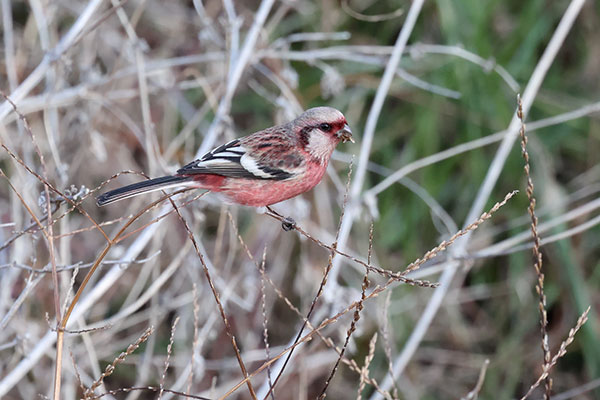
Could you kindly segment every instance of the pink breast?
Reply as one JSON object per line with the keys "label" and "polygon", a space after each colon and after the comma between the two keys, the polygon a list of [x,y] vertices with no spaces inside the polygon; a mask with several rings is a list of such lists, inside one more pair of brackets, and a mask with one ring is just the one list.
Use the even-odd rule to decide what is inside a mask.
{"label": "pink breast", "polygon": [[232,201],[239,204],[258,207],[270,205],[294,197],[311,189],[320,182],[326,169],[317,165],[309,165],[305,177],[280,181],[231,178],[226,178],[222,189],[218,191],[226,196]]}

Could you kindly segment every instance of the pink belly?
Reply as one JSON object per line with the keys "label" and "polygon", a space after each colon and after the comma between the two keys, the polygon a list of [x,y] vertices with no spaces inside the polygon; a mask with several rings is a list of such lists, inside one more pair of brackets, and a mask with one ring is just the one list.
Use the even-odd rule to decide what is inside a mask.
{"label": "pink belly", "polygon": [[310,186],[302,183],[297,180],[275,181],[261,181],[246,179],[230,179],[225,189],[218,191],[227,197],[232,201],[236,203],[249,206],[260,207],[270,205],[296,196],[312,188],[314,185]]}
{"label": "pink belly", "polygon": [[280,202],[296,196],[311,189],[319,183],[327,167],[322,167],[317,164],[310,164],[307,169],[306,173],[302,174],[303,178],[294,178],[282,181],[238,178],[232,178],[209,174],[200,174],[193,176],[199,187],[220,193],[228,198],[232,202],[248,206],[261,207]]}

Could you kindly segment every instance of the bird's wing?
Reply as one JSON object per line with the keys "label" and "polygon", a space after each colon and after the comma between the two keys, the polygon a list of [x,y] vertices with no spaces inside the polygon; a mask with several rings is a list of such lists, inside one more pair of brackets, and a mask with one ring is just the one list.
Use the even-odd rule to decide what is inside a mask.
{"label": "bird's wing", "polygon": [[244,140],[236,139],[214,149],[201,158],[186,165],[177,171],[177,175],[214,174],[228,177],[239,178],[282,180],[289,179],[295,175],[302,161],[299,156],[290,156],[291,144],[273,143],[273,141],[260,141],[258,136],[251,135]]}

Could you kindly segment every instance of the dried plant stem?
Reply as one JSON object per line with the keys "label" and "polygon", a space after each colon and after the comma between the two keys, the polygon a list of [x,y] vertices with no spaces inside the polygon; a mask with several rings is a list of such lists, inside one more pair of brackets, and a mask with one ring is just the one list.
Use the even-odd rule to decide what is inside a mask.
{"label": "dried plant stem", "polygon": [[190,393],[192,389],[196,359],[196,353],[198,349],[199,335],[199,320],[200,306],[198,297],[198,293],[196,283],[193,283],[193,308],[194,328],[192,348],[192,353],[190,363],[190,372],[188,377],[188,381],[186,393]]}
{"label": "dried plant stem", "polygon": [[199,259],[208,283],[211,289],[219,310],[221,318],[224,324],[226,333],[230,339],[234,351],[243,376],[244,376],[250,394],[252,399],[256,400],[256,394],[250,380],[251,376],[248,375],[247,370],[243,361],[234,335],[230,324],[225,312],[218,293],[203,256],[194,235],[187,222],[174,202],[171,199],[171,203],[185,229]]}
{"label": "dried plant stem", "polygon": [[181,317],[177,316],[174,321],[172,325],[169,343],[167,347],[167,356],[165,360],[163,371],[160,382],[160,389],[159,393],[158,398],[160,400],[164,391],[164,384],[169,366],[170,362],[170,358],[172,353],[172,349],[174,341],[174,337],[177,325]]}
{"label": "dried plant stem", "polygon": [[[341,353],[341,349],[334,344],[333,340],[323,334],[305,318],[302,312],[286,297],[272,280],[265,273],[264,277],[279,298],[299,317],[304,320],[308,329],[315,332],[324,343],[339,354]],[[253,262],[259,270],[260,266],[255,260],[247,245],[239,233],[232,216],[229,213],[229,216],[232,228],[249,259]],[[382,287],[378,287],[365,297],[365,300],[376,297],[396,281],[391,279]],[[390,394],[380,388],[376,380],[367,376],[364,378],[366,383],[371,385],[386,398],[391,399]],[[341,361],[349,367],[353,371],[361,376],[361,369],[353,359],[349,359],[342,357]],[[266,368],[269,369],[272,364],[267,362]],[[353,309],[351,306],[347,311]]]}
{"label": "dried plant stem", "polygon": [[[306,317],[293,343],[297,343],[301,336],[307,323],[310,319],[315,308],[317,302],[321,296],[326,285],[329,274],[333,266],[333,261],[336,255],[337,243],[339,237],[341,225],[343,220],[348,198],[350,184],[351,180],[353,163],[351,162],[349,167],[344,198],[342,205],[338,228],[337,228],[334,242],[332,243],[327,265],[317,293],[313,299]],[[273,393],[276,385],[283,373],[293,353],[294,348],[292,348],[285,360],[273,384],[265,398],[271,393]],[[269,207],[268,208],[271,214],[278,215],[282,217]]]}
{"label": "dried plant stem", "polygon": [[94,398],[94,390],[98,388],[102,383],[105,378],[111,375],[114,371],[117,365],[123,362],[127,356],[134,352],[138,347],[148,339],[153,332],[155,328],[150,327],[132,344],[123,352],[121,352],[119,356],[113,360],[113,362],[106,367],[104,372],[101,375],[84,393],[84,398],[87,399]]}
{"label": "dried plant stem", "polygon": [[[550,364],[551,358],[547,328],[548,320],[547,321],[546,298],[544,291],[544,274],[542,270],[542,255],[540,249],[540,237],[538,233],[538,219],[535,213],[536,200],[534,196],[534,185],[531,178],[530,171],[529,155],[527,149],[528,138],[527,138],[521,99],[519,95],[518,102],[517,116],[522,124],[519,131],[521,142],[521,149],[525,164],[524,169],[527,182],[527,186],[526,191],[529,202],[528,211],[531,221],[531,233],[533,240],[533,261],[537,279],[536,286],[539,302],[538,307],[540,314],[540,328],[542,339],[541,343],[544,359],[543,365],[545,369]],[[552,384],[552,379],[548,376],[544,379],[545,387],[545,391],[544,396],[545,400],[549,400],[551,396]]]}
{"label": "dried plant stem", "polygon": [[341,5],[342,9],[352,17],[359,20],[369,22],[377,22],[384,21],[392,19],[397,18],[405,12],[401,7],[389,13],[377,15],[366,15],[358,12],[352,9],[349,4],[349,0],[342,0]]}
{"label": "dried plant stem", "polygon": [[[48,68],[64,54],[72,45],[76,38],[87,25],[92,16],[104,1],[98,0],[90,1],[66,34],[61,39],[57,45],[50,51],[48,51],[40,63],[15,90],[11,93],[11,97],[18,102],[26,96],[43,78]],[[5,103],[0,105],[0,122],[10,111],[10,105]]]}
{"label": "dried plant stem", "polygon": [[292,355],[296,345],[300,344],[300,340],[306,326],[309,321],[316,306],[318,300],[323,292],[323,289],[327,281],[327,277],[332,267],[332,263],[335,253],[331,253],[329,257],[326,269],[317,293],[313,299],[310,306],[309,310],[306,316],[303,320],[303,323],[295,338],[291,347],[284,362],[268,392],[265,399],[272,393],[274,393],[274,390],[286,367]]}
{"label": "dried plant stem", "polygon": [[486,359],[483,364],[481,368],[477,383],[473,390],[471,391],[464,397],[460,400],[477,400],[479,393],[480,392],[484,382],[487,370],[488,367],[490,362],[489,359]]}
{"label": "dried plant stem", "polygon": [[[112,396],[116,395],[120,393],[130,393],[136,391],[147,391],[158,392],[162,389],[160,387],[152,386],[141,386],[139,387],[129,387],[121,388],[110,390],[105,393],[99,394],[89,398],[89,400],[93,400],[101,398],[107,396]],[[208,398],[178,391],[165,388],[162,388],[163,392],[169,393],[183,398],[187,398],[201,400],[213,400]]]}
{"label": "dried plant stem", "polygon": [[[52,278],[54,287],[53,291],[54,297],[56,320],[60,320],[60,298],[58,290],[58,277],[56,271],[56,262],[54,254],[54,246],[53,242],[54,238],[53,231],[53,225],[48,221],[46,229],[42,229],[48,243],[49,256],[52,267]],[[23,124],[38,157],[42,168],[42,176],[46,182],[48,179],[48,173],[47,168],[43,154],[40,149],[28,121],[23,114],[19,112],[16,105],[4,92],[0,90],[0,94],[11,106]],[[52,222],[52,210],[49,190],[47,185],[44,186],[46,201],[46,214],[45,218]],[[40,223],[37,219],[35,223]],[[18,197],[23,201],[22,200],[21,196]]]}
{"label": "dried plant stem", "polygon": [[[263,340],[265,347],[266,360],[269,361],[271,357],[270,352],[269,346],[268,325],[268,321],[266,307],[266,298],[265,283],[266,277],[265,268],[267,248],[266,249],[266,245],[263,252],[262,261],[259,270],[261,277],[261,284],[260,288],[261,300],[261,308],[263,328]],[[267,369],[267,376],[269,385],[269,389],[272,390],[273,384],[271,374],[271,370],[270,365]],[[275,400],[274,393],[271,392],[271,396],[272,400]]]}
{"label": "dried plant stem", "polygon": [[359,386],[357,390],[357,400],[362,400],[362,392],[365,388],[368,377],[369,368],[370,364],[374,358],[375,346],[377,339],[377,332],[372,337],[369,343],[369,351],[366,357],[365,356],[365,361],[364,365],[360,370],[360,379]]}
{"label": "dried plant stem", "polygon": [[[57,340],[56,344],[57,350],[57,358],[55,372],[55,388],[58,386],[58,394],[60,394],[61,369],[59,365],[60,359],[60,354],[62,354],[64,339],[64,335],[69,318],[84,290],[92,276],[112,247],[129,226],[147,211],[163,201],[163,200],[176,194],[184,192],[191,189],[187,188],[168,195],[165,195],[158,200],[152,203],[144,208],[126,222],[113,239],[109,239],[104,249],[96,259],[94,263],[86,275],[83,280],[65,313],[57,329]],[[55,395],[57,394],[57,390],[55,389]]]}
{"label": "dried plant stem", "polygon": [[92,223],[104,237],[108,241],[110,241],[109,237],[99,224],[80,206],[81,202],[76,202],[57,189],[49,182],[44,178],[34,171],[20,158],[10,149],[4,144],[5,143],[0,142],[0,146],[9,154],[9,156],[19,163],[26,171],[32,175],[52,191],[68,202],[83,215],[92,222]]}
{"label": "dried plant stem", "polygon": [[[60,199],[69,202],[71,206],[57,217],[53,219],[52,224],[54,224],[66,216],[70,214],[73,210],[77,209],[85,215],[79,208],[83,201],[106,185],[107,183],[124,174],[141,174],[133,171],[122,171],[107,179],[99,186],[91,190],[77,201],[75,201],[68,196],[65,198],[61,197]],[[38,231],[34,229],[39,225],[34,222],[27,227],[14,234],[0,246],[0,251],[4,250],[7,247],[24,234],[29,232],[33,233]],[[93,226],[54,236],[57,239],[66,236],[108,225],[121,221],[127,217],[122,217],[111,221],[107,221],[100,223],[96,223],[92,220]],[[24,162],[18,158],[7,147],[2,144],[0,144],[18,163],[27,168]],[[52,214],[56,213],[60,205],[60,201],[56,201]],[[47,220],[47,214],[38,219],[43,222]],[[28,172],[32,173],[37,178],[36,174],[32,171],[28,169]],[[103,234],[107,240],[108,239],[107,235]],[[57,194],[59,192],[53,189]],[[91,219],[89,215],[87,219]]]}
{"label": "dried plant stem", "polygon": [[[344,249],[346,245],[353,225],[360,211],[360,204],[358,200],[360,197],[366,177],[369,158],[377,124],[385,101],[398,68],[399,63],[409,38],[413,30],[424,3],[424,0],[416,0],[412,2],[404,22],[396,40],[393,50],[387,63],[382,77],[379,83],[375,96],[368,114],[362,139],[361,147],[357,165],[357,172],[350,191],[350,197],[352,201],[346,216],[342,221],[340,232],[339,248]],[[337,274],[339,270],[338,265],[336,265],[332,274],[332,281],[337,280]]]}
{"label": "dried plant stem", "polygon": [[[224,399],[228,397],[252,378],[264,370],[270,365],[278,361],[283,356],[302,344],[312,339],[313,335],[318,335],[322,330],[333,323],[337,322],[340,318],[356,308],[360,302],[356,301],[347,306],[345,309],[326,319],[308,333],[302,337],[296,342],[283,350],[276,356],[267,362],[264,363],[253,372],[249,374],[246,378],[239,382],[230,389],[222,396],[218,399]],[[376,297],[388,288],[395,281],[391,279],[384,285],[375,287],[371,293],[366,296],[365,300],[371,299]],[[383,395],[387,393],[378,386],[376,386],[377,391]],[[360,372],[360,368],[356,367],[356,370]],[[371,385],[374,380],[371,380]]]}
{"label": "dried plant stem", "polygon": [[444,250],[459,238],[476,229],[485,221],[491,218],[492,215],[508,202],[512,197],[518,193],[518,190],[514,190],[506,195],[502,201],[498,202],[487,212],[483,212],[479,218],[454,234],[452,237],[447,240],[442,241],[439,245],[425,253],[425,255],[421,258],[416,260],[407,266],[407,267],[400,275],[405,275],[420,268],[425,262],[435,257],[440,252]]}
{"label": "dried plant stem", "polygon": [[241,50],[236,58],[230,60],[229,74],[226,91],[219,104],[214,120],[209,128],[204,140],[196,153],[196,157],[199,157],[206,153],[213,145],[220,131],[223,120],[230,111],[232,99],[243,73],[247,66],[251,61],[260,32],[275,1],[273,0],[262,0],[256,14],[252,25],[247,34]]}
{"label": "dried plant stem", "polygon": [[[516,190],[507,194],[503,200],[495,204],[489,211],[482,213],[479,218],[454,234],[450,239],[444,241],[434,248],[428,251],[423,257],[416,260],[411,263],[400,273],[384,269],[365,262],[324,243],[318,239],[315,238],[297,225],[293,228],[303,236],[325,249],[332,251],[363,266],[368,270],[385,276],[390,279],[415,286],[436,288],[438,284],[427,281],[407,278],[405,275],[418,269],[426,262],[430,260],[449,247],[455,241],[459,238],[476,229],[485,221],[491,218],[492,215],[508,202],[518,191]],[[285,219],[278,214],[268,213],[266,214],[280,221]]]}
{"label": "dried plant stem", "polygon": [[[61,313],[58,274],[56,268],[56,261],[54,243],[54,237],[52,219],[52,209],[48,185],[44,185],[44,191],[46,202],[46,211],[47,225],[45,230],[38,219],[37,222],[42,230],[47,243],[52,273],[53,291],[53,296],[55,312],[55,318],[57,322],[61,320]],[[48,181],[48,175],[47,168],[43,154],[40,149],[30,126],[26,118],[18,110],[15,104],[4,92],[0,91],[1,95],[11,106],[22,122],[25,129],[29,136],[41,164],[44,181]],[[58,343],[58,338],[59,334],[57,331],[57,350],[55,362],[55,376],[60,376],[60,372],[62,364],[62,343]],[[56,380],[54,387],[54,399],[60,399],[60,380]],[[18,194],[19,199],[25,204],[22,197]],[[27,208],[31,215],[34,216],[30,208]],[[2,175],[7,178],[2,171]],[[15,188],[11,186],[15,191]]]}
{"label": "dried plant stem", "polygon": [[531,394],[541,383],[543,381],[548,377],[550,371],[556,364],[560,358],[566,354],[566,349],[573,341],[575,335],[578,331],[586,322],[588,318],[589,311],[592,309],[589,305],[588,307],[582,314],[579,318],[575,326],[570,330],[567,338],[562,342],[558,351],[551,359],[550,363],[544,365],[542,373],[536,382],[530,387],[528,391],[520,400],[524,400],[531,395]]}
{"label": "dried plant stem", "polygon": [[[332,371],[327,379],[321,392],[318,398],[322,400],[325,399],[327,389],[337,370],[346,350],[351,336],[356,329],[356,325],[360,319],[360,312],[362,311],[364,302],[366,297],[366,291],[370,283],[368,277],[369,270],[367,269],[365,273],[361,287],[361,297],[355,310],[352,322],[347,332],[345,340]],[[371,264],[372,249],[373,243],[373,222],[371,222],[369,233],[369,245],[368,250],[367,263]]]}
{"label": "dried plant stem", "polygon": [[[390,331],[389,311],[391,303],[391,296],[392,292],[388,291],[385,297],[384,301],[384,305],[382,309],[383,313],[383,325],[381,329],[383,340],[384,353],[386,358],[387,363],[387,367],[389,376],[393,376],[392,342]],[[398,391],[397,386],[395,380],[393,383],[393,389],[394,399],[398,398]]]}
{"label": "dried plant stem", "polygon": [[[327,244],[316,238],[296,224],[293,229],[303,236],[324,249],[346,258],[362,266],[371,272],[379,274],[391,279],[414,286],[435,288],[438,284],[423,280],[411,279],[401,275],[399,273],[387,270],[380,267],[374,266],[354,257],[349,254],[339,250],[335,247]],[[270,212],[265,214],[284,223],[285,218],[277,213]]]}

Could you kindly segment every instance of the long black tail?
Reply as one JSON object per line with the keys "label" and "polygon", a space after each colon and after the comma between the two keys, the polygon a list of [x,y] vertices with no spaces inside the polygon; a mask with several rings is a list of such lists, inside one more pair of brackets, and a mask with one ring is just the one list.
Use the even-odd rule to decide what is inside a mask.
{"label": "long black tail", "polygon": [[144,193],[180,186],[186,182],[191,181],[191,177],[173,176],[166,176],[144,181],[125,186],[105,193],[101,195],[97,198],[97,205],[102,206],[121,200],[135,196]]}

